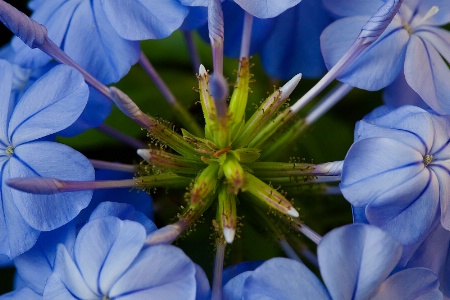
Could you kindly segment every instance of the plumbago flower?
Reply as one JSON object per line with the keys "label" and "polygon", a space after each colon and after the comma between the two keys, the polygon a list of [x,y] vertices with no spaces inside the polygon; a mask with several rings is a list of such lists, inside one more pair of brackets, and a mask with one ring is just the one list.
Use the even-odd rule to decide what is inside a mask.
{"label": "plumbago flower", "polygon": [[[405,0],[396,16],[381,37],[372,45],[350,66],[340,75],[338,79],[353,86],[368,90],[378,90],[391,84],[403,72],[407,83],[426,103],[430,107],[437,112],[443,114],[450,114],[450,103],[447,98],[450,93],[450,71],[447,65],[450,61],[450,33],[439,27],[450,22],[450,2],[446,0]],[[321,45],[326,65],[330,67],[334,65],[348,49],[359,32],[360,25],[364,25],[369,18],[384,2],[380,1],[346,1],[324,0],[325,6],[337,16],[343,18],[336,21],[325,29],[321,37]]]}
{"label": "plumbago flower", "polygon": [[[66,296],[67,290],[74,296],[84,299],[97,299],[122,297],[112,295],[110,291],[103,289],[107,281],[112,280],[111,285],[122,284],[122,288],[129,289],[122,298],[130,297],[137,299],[147,298],[160,292],[166,294],[166,289],[174,290],[166,297],[174,297],[176,293],[182,298],[193,298],[193,291],[197,295],[197,299],[204,299],[209,293],[209,284],[203,271],[192,263],[180,250],[172,246],[154,247],[150,249],[143,245],[146,235],[155,230],[156,226],[143,214],[127,204],[108,202],[102,202],[93,212],[80,230],[75,227],[74,221],[54,231],[42,234],[35,247],[14,260],[19,275],[26,286],[42,298],[55,299]],[[147,270],[154,270],[154,276],[134,276],[143,269],[149,274]],[[66,285],[58,292],[54,292],[55,286],[59,285],[61,280]],[[97,295],[88,297],[82,295],[85,289]],[[83,277],[67,277],[72,272]],[[92,276],[100,277],[100,281],[90,280]],[[73,270],[72,261],[76,262],[78,267]],[[134,278],[142,278],[141,282],[135,282]],[[136,288],[140,284],[144,284],[144,288]],[[61,256],[67,256],[61,262]],[[72,280],[82,280],[77,283]],[[159,274],[162,278],[156,279]],[[99,269],[99,264],[104,266]],[[128,230],[132,230],[131,236]],[[132,264],[136,266],[128,268]],[[53,293],[63,293],[57,295]]]}
{"label": "plumbago flower", "polygon": [[[92,191],[85,191],[55,195],[42,195],[25,193],[9,188],[6,183],[10,178],[31,177],[53,177],[70,180],[92,180],[94,176],[94,171],[88,160],[78,152],[65,145],[44,140],[45,137],[66,128],[77,119],[83,109],[88,97],[88,88],[80,74],[75,70],[66,66],[59,66],[54,68],[39,79],[25,92],[15,106],[15,100],[10,95],[12,80],[12,66],[7,62],[0,59],[0,73],[2,79],[0,83],[0,123],[0,171],[2,183],[0,193],[1,204],[0,225],[0,253],[7,255],[12,258],[22,253],[32,247],[36,241],[41,231],[48,231],[59,227],[70,221],[84,208],[88,205],[92,195]],[[68,173],[66,168],[71,168]]]}
{"label": "plumbago flower", "polygon": [[[140,55],[139,41],[147,39],[159,39],[169,36],[172,32],[180,27],[188,13],[189,9],[176,0],[143,1],[137,0],[128,1],[118,0],[109,1],[65,0],[50,1],[40,0],[29,1],[29,6],[33,13],[31,17],[38,22],[46,26],[50,38],[78,63],[102,82],[107,83],[115,82],[122,78],[138,60]],[[42,66],[50,61],[52,58],[39,50],[32,50],[18,38],[14,38],[11,45],[15,53],[14,62],[23,66],[33,68]]]}
{"label": "plumbago flower", "polygon": [[387,234],[374,226],[359,224],[353,224],[335,229],[325,235],[318,246],[318,258],[320,271],[324,284],[302,263],[295,260],[283,258],[274,258],[267,261],[252,271],[244,272],[228,281],[224,287],[224,299],[353,299],[442,299],[436,274],[426,268],[411,268],[396,272],[392,272],[400,258],[402,250],[401,245]]}
{"label": "plumbago flower", "polygon": [[435,220],[439,220],[443,227],[450,231],[449,196],[450,122],[447,117],[441,117],[414,106],[404,106],[394,110],[380,109],[359,122],[355,130],[355,142],[347,153],[342,172],[341,190],[344,196],[355,208],[355,218],[380,227],[388,232],[405,246],[422,241],[429,233]]}
{"label": "plumbago flower", "polygon": [[73,250],[63,245],[58,245],[53,272],[46,282],[43,295],[43,299],[179,299],[195,299],[196,293],[196,268],[193,262],[179,249],[170,245],[156,245],[148,247],[144,246],[146,235],[146,230],[141,224],[133,221],[121,220],[116,217],[104,217],[89,221],[79,232],[73,246]]}

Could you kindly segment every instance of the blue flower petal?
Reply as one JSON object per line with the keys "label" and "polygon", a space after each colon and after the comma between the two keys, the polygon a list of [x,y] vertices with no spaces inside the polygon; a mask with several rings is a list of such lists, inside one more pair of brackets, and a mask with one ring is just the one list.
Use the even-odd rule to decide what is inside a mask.
{"label": "blue flower petal", "polygon": [[41,300],[42,296],[38,294],[31,289],[27,287],[26,287],[11,292],[6,294],[1,295],[0,299],[5,300],[15,300],[19,299],[36,300]]}
{"label": "blue flower petal", "polygon": [[341,190],[344,196],[352,205],[359,206],[367,205],[371,201],[381,196],[386,192],[407,181],[424,171],[423,158],[421,154],[402,142],[387,138],[369,138],[360,141],[352,145],[345,159],[342,173]]}
{"label": "blue flower petal", "polygon": [[[389,25],[383,34],[368,48],[357,57],[338,77],[338,79],[353,86],[370,91],[378,90],[385,87],[394,81],[403,67],[407,43],[410,35],[403,28],[399,19],[394,18],[393,22]],[[328,26],[323,32],[321,36],[321,44],[322,52],[326,66],[331,69],[350,47],[369,18],[369,16],[359,16],[341,19]]]}
{"label": "blue flower petal", "polygon": [[240,7],[252,15],[259,18],[271,18],[275,17],[279,15],[288,9],[298,4],[302,0],[285,0],[283,1],[275,0],[255,1],[239,0],[234,0]]}
{"label": "blue flower petal", "polygon": [[21,213],[14,202],[14,199],[10,189],[6,184],[4,180],[5,176],[5,169],[10,166],[6,165],[0,170],[3,175],[1,189],[1,199],[0,207],[1,211],[0,218],[0,254],[4,254],[11,258],[13,258],[23,253],[31,248],[36,242],[39,236],[40,231],[32,228],[30,226],[24,219]]}
{"label": "blue flower petal", "polygon": [[384,102],[389,106],[398,107],[405,105],[411,105],[420,107],[425,109],[429,109],[428,105],[422,99],[407,83],[404,74],[403,70],[396,79],[388,86],[384,89],[383,98]]}
{"label": "blue flower petal", "polygon": [[[109,23],[99,1],[90,2],[88,1],[81,1],[73,13],[71,21],[71,26],[67,28],[64,45],[64,51],[77,62],[94,76],[104,83],[109,83],[116,82],[128,73],[132,65],[138,61],[140,53],[139,42],[125,40],[119,36]],[[90,26],[89,24],[98,24],[94,27]]]}
{"label": "blue flower petal", "polygon": [[439,225],[429,234],[425,241],[421,244],[410,258],[407,264],[406,268],[423,267],[430,269],[439,276],[441,284],[441,289],[448,298],[450,295],[450,260],[448,259],[450,252],[450,232]]}
{"label": "blue flower petal", "polygon": [[101,3],[106,16],[114,29],[123,38],[129,40],[160,39],[168,36],[180,27],[188,13],[189,9],[176,0],[168,0],[150,1],[136,0],[132,1],[126,0],[102,0]]}
{"label": "blue flower petal", "polygon": [[370,299],[374,300],[397,299],[424,299],[434,300],[443,299],[442,293],[439,289],[439,281],[435,273],[428,269],[422,268],[410,268],[396,273],[389,277],[386,281],[382,283],[376,294]]}
{"label": "blue flower petal", "polygon": [[66,249],[62,244],[59,244],[57,250],[57,256],[55,262],[55,267],[52,275],[48,279],[44,291],[44,299],[100,299],[100,294],[90,289],[84,280],[77,266]]}
{"label": "blue flower petal", "polygon": [[203,25],[207,22],[207,7],[199,7],[195,6],[189,8],[189,12],[180,28],[181,30],[186,31],[190,31],[198,28]]}
{"label": "blue flower petal", "polygon": [[303,264],[293,260],[284,258],[274,258],[265,262],[250,275],[245,282],[243,298],[248,299],[297,299],[301,298],[308,299],[330,299],[326,290],[318,278]]}
{"label": "blue flower petal", "polygon": [[373,15],[383,4],[382,0],[373,1],[375,0],[367,0],[363,1],[359,0],[322,0],[324,7],[337,17],[349,17],[359,15]]}
{"label": "blue flower petal", "polygon": [[81,74],[73,68],[64,65],[60,65],[55,67],[34,83],[25,93],[16,106],[10,120],[8,131],[9,138],[14,146],[52,134],[65,128],[72,124],[79,116],[85,107],[88,97],[88,88]]}
{"label": "blue flower petal", "polygon": [[146,236],[144,227],[138,223],[131,221],[123,221],[114,217],[106,217],[104,218],[91,221],[81,229],[77,237],[74,249],[74,254],[77,265],[86,283],[92,290],[97,292],[102,295],[107,295],[110,290],[115,283],[130,266],[139,253],[143,245]]}
{"label": "blue flower petal", "polygon": [[195,264],[195,268],[196,272],[195,271],[196,286],[197,286],[195,299],[198,300],[209,300],[211,297],[211,291],[209,282],[205,272],[204,271],[199,265]]}
{"label": "blue flower petal", "polygon": [[439,206],[439,185],[435,175],[430,170],[419,174],[413,178],[390,189],[376,199],[370,202],[366,208],[366,215],[370,223],[378,226],[387,232],[405,246],[420,241],[427,235],[436,216]]}
{"label": "blue flower petal", "polygon": [[413,90],[415,90],[430,107],[437,112],[443,114],[450,114],[450,104],[447,100],[450,93],[450,70],[445,62],[430,42],[415,35],[412,35],[408,44],[405,61],[405,76],[406,80]]}
{"label": "blue flower petal", "polygon": [[58,244],[64,244],[67,249],[72,249],[75,239],[75,229],[74,222],[71,222],[57,229],[47,232],[42,232],[35,246],[23,254],[14,259],[14,263],[17,273],[23,281],[25,285],[31,288],[38,293],[43,294],[44,289],[47,279],[52,273],[56,257],[57,247]]}
{"label": "blue flower petal", "polygon": [[120,299],[192,299],[196,296],[196,281],[195,276],[196,270],[192,261],[179,249],[170,245],[154,245],[143,249],[138,257],[117,282],[111,290],[109,296],[112,298],[120,296]]}
{"label": "blue flower petal", "polygon": [[446,127],[438,124],[446,121],[442,120],[438,121],[435,116],[418,107],[410,106],[405,106],[395,110],[391,111],[377,117],[359,122],[355,135],[357,135],[357,140],[373,137],[388,137],[396,140],[408,145],[423,155],[434,153],[435,147],[440,147],[447,142],[448,136],[446,132]]}
{"label": "blue flower petal", "polygon": [[[156,226],[143,212],[135,210],[135,209],[132,205],[124,203],[120,203],[105,201],[105,199],[112,200],[107,197],[100,198],[105,202],[100,202],[92,212],[90,216],[89,221],[109,216],[114,216],[122,220],[129,220],[137,222],[143,225],[146,231],[147,236],[152,232],[157,230]],[[94,197],[96,197],[95,192],[94,193]],[[109,191],[112,192],[113,190]]]}
{"label": "blue flower petal", "polygon": [[[32,177],[37,176],[55,178],[65,180],[89,181],[94,179],[94,171],[89,161],[80,153],[65,145],[52,142],[35,142],[20,145],[16,148],[14,154],[10,159],[9,170],[3,179],[21,177]],[[50,195],[44,195],[30,194],[11,189],[13,200],[24,219],[34,228],[43,231],[52,230],[65,224],[77,216],[79,212],[89,204],[92,196],[92,190],[73,192],[69,192]]]}
{"label": "blue flower petal", "polygon": [[321,274],[330,294],[333,299],[369,299],[379,286],[388,276],[395,266],[400,258],[402,249],[400,244],[383,231],[373,226],[358,224],[354,224],[335,229],[323,237],[318,247],[318,257]]}
{"label": "blue flower petal", "polygon": [[246,271],[232,278],[224,285],[222,293],[223,293],[223,299],[226,300],[235,300],[242,299],[243,297],[243,292],[246,280],[253,273],[250,271]]}
{"label": "blue flower petal", "polygon": [[64,130],[59,132],[58,135],[66,137],[72,137],[81,133],[89,129],[97,127],[102,124],[112,111],[113,103],[108,98],[95,89],[89,86],[89,100],[88,100],[85,108],[79,117],[74,123]]}
{"label": "blue flower petal", "polygon": [[439,194],[440,204],[441,224],[445,229],[450,230],[450,190],[450,186],[448,183],[450,178],[450,174],[449,170],[450,164],[447,162],[446,166],[442,166],[442,164],[431,166],[431,170],[436,174],[437,179],[439,188],[438,190]]}
{"label": "blue flower petal", "polygon": [[271,31],[269,37],[265,33],[266,38],[261,50],[261,57],[264,68],[269,76],[280,79],[287,80],[300,73],[306,78],[317,77],[322,76],[326,69],[320,50],[320,35],[325,27],[331,22],[330,18],[325,12],[320,1],[312,0],[303,0],[301,3],[283,13],[278,17],[274,19],[274,27]]}
{"label": "blue flower petal", "polygon": [[1,122],[0,131],[0,148],[4,149],[9,145],[9,141],[7,133],[7,122],[9,121],[10,115],[13,109],[13,99],[10,98],[10,94],[12,83],[12,76],[13,74],[11,65],[6,60],[0,59],[0,74],[1,78],[0,83],[0,90],[2,91],[0,94],[0,118]]}

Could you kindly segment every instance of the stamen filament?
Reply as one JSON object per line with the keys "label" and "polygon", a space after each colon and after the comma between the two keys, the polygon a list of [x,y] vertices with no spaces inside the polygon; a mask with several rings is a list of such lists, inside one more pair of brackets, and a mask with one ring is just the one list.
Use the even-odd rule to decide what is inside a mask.
{"label": "stamen filament", "polygon": [[191,114],[181,105],[165,83],[159,75],[156,70],[143,52],[141,52],[139,63],[143,69],[154,83],[158,89],[167,101],[168,103],[176,113],[177,117],[188,130],[196,135],[203,136],[203,131]]}
{"label": "stamen filament", "polygon": [[90,161],[94,168],[99,169],[112,170],[125,172],[134,173],[137,171],[137,167],[138,166],[119,163],[110,162],[92,159],[88,160]]}
{"label": "stamen filament", "polygon": [[105,124],[102,124],[95,128],[95,129],[116,139],[121,142],[130,146],[133,148],[137,149],[141,148],[146,147],[146,144],[141,141],[130,136],[116,129]]}

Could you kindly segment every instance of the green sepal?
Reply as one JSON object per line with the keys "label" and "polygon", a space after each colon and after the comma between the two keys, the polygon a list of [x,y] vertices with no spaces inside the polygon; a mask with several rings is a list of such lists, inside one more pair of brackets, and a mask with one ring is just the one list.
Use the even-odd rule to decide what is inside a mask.
{"label": "green sepal", "polygon": [[239,72],[232,96],[230,101],[229,108],[229,119],[231,131],[231,138],[233,139],[239,131],[240,127],[244,124],[245,120],[245,112],[247,104],[248,98],[249,89],[250,71],[250,64],[247,58],[241,58]]}

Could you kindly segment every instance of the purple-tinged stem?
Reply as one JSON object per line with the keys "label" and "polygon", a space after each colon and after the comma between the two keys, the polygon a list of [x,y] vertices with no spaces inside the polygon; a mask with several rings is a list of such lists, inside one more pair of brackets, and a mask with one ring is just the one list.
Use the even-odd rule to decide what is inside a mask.
{"label": "purple-tinged stem", "polygon": [[282,237],[278,239],[278,243],[288,258],[301,262],[301,260],[295,251],[287,241],[284,237]]}
{"label": "purple-tinged stem", "polygon": [[249,57],[251,40],[252,28],[253,20],[253,16],[247,12],[245,12],[244,19],[242,36],[240,52],[240,59],[241,59],[245,57]]}
{"label": "purple-tinged stem", "polygon": [[353,87],[347,84],[341,83],[336,87],[323,99],[311,110],[305,119],[305,125],[308,126],[310,125],[320,118],[353,89]]}
{"label": "purple-tinged stem", "polygon": [[114,188],[135,187],[136,183],[134,179],[116,180],[92,181],[68,181],[51,178],[35,177],[27,177],[25,178],[13,178],[6,181],[7,185],[13,188],[24,192],[36,194],[53,194],[65,192],[80,191],[84,190],[101,189]]}
{"label": "purple-tinged stem", "polygon": [[219,239],[218,239],[216,243],[216,253],[214,267],[214,274],[213,283],[212,287],[211,300],[221,300],[222,298],[222,283],[223,265],[225,252],[226,244],[225,242]]}
{"label": "purple-tinged stem", "polygon": [[322,238],[320,235],[304,224],[303,224],[298,220],[294,219],[292,224],[296,230],[297,230],[302,233],[313,242],[317,245],[319,244]]}
{"label": "purple-tinged stem", "polygon": [[141,53],[139,63],[143,69],[154,83],[158,89],[164,97],[170,106],[175,110],[177,118],[179,119],[186,128],[189,131],[195,135],[199,136],[203,136],[203,131],[200,127],[196,121],[188,111],[178,102],[176,98],[162,79],[159,75],[156,70],[148,59],[142,51]]}
{"label": "purple-tinged stem", "polygon": [[192,65],[194,73],[196,73],[199,68],[201,63],[199,55],[193,38],[192,31],[183,31],[183,35],[187,45],[188,50]]}
{"label": "purple-tinged stem", "polygon": [[93,167],[97,169],[111,170],[125,172],[131,173],[135,173],[137,170],[137,166],[133,165],[118,163],[104,161],[92,159],[89,160]]}
{"label": "purple-tinged stem", "polygon": [[109,126],[105,124],[101,124],[100,126],[96,127],[97,130],[106,134],[136,149],[145,148],[147,147],[147,144],[143,143],[143,142],[136,139],[121,132],[116,129]]}
{"label": "purple-tinged stem", "polygon": [[383,33],[398,11],[403,1],[404,0],[387,0],[380,8],[368,21],[363,27],[357,38],[350,48],[344,55],[317,84],[295,103],[291,108],[292,112],[295,114],[315,97],[326,87],[350,64]]}

